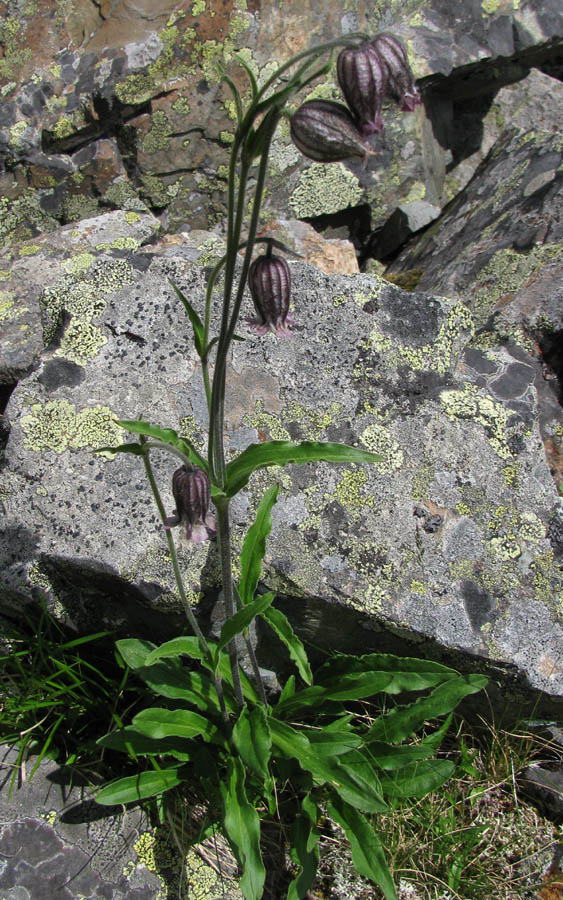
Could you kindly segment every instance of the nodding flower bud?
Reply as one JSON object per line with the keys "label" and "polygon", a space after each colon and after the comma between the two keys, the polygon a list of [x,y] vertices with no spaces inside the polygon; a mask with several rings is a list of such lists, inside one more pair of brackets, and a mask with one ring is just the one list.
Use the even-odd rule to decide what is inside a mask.
{"label": "nodding flower bud", "polygon": [[327,163],[340,161],[352,157],[364,158],[373,152],[365,142],[349,111],[344,105],[326,100],[313,100],[304,103],[291,118],[291,136],[294,143],[305,156],[315,161]]}
{"label": "nodding flower bud", "polygon": [[272,255],[270,244],[267,253],[254,260],[249,269],[248,282],[254,305],[258,318],[247,318],[247,323],[256,334],[265,335],[270,329],[278,336],[290,336],[290,327],[295,323],[289,311],[291,280],[289,266],[284,258]]}
{"label": "nodding flower bud", "polygon": [[174,472],[172,480],[172,491],[176,506],[176,513],[165,520],[165,528],[170,528],[181,524],[185,526],[188,539],[198,543],[206,540],[210,537],[208,531],[215,531],[216,525],[214,517],[208,513],[210,498],[210,482],[205,472],[199,467],[186,463]]}
{"label": "nodding flower bud", "polygon": [[402,111],[413,111],[421,102],[419,93],[415,83],[414,76],[409,64],[406,52],[399,40],[391,34],[384,33],[377,36],[370,42],[369,46],[374,54],[385,66],[387,70],[387,96],[398,103]]}
{"label": "nodding flower bud", "polygon": [[384,131],[381,109],[387,86],[387,66],[369,44],[365,43],[357,47],[350,47],[342,50],[337,59],[337,76],[342,92],[359,128],[365,136]]}

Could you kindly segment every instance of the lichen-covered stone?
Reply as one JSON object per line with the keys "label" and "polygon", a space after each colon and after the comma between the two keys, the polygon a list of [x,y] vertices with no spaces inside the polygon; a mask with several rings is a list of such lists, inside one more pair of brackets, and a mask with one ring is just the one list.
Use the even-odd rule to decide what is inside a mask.
{"label": "lichen-covered stone", "polygon": [[[383,461],[371,466],[310,466],[258,472],[236,502],[233,543],[240,548],[243,525],[270,483],[281,484],[264,569],[265,584],[313,609],[321,606],[374,628],[382,624],[424,644],[431,641],[503,666],[510,662],[536,688],[555,698],[563,694],[561,578],[555,525],[562,506],[543,451],[537,413],[543,380],[538,362],[515,344],[480,349],[472,343],[475,326],[469,308],[458,301],[405,292],[376,276],[329,276],[303,263],[292,262],[293,301],[299,325],[290,341],[251,337],[235,346],[228,379],[227,448],[228,458],[251,442],[274,438],[339,440],[379,452]],[[147,624],[159,613],[159,630],[179,607],[160,524],[138,459],[121,455],[111,461],[91,451],[119,439],[113,417],[145,417],[164,426],[186,426],[199,443],[207,428],[205,395],[185,314],[168,281],[171,276],[202,314],[204,273],[167,243],[152,246],[149,270],[104,299],[103,318],[95,319],[106,340],[93,358],[77,362],[62,345],[44,355],[40,367],[16,387],[6,411],[11,428],[3,479],[8,535],[1,567],[4,597],[25,596],[38,577],[79,621],[97,622],[100,612],[119,623],[128,609],[144,606]],[[217,550],[211,545],[180,546],[181,562],[192,600],[218,584]],[[167,509],[174,508],[168,485],[177,460],[158,452],[153,460]],[[313,614],[304,629],[314,642],[330,640]],[[347,634],[348,646],[363,647],[366,633],[358,624]],[[35,535],[22,566],[21,530]],[[100,260],[81,270],[86,276]]]}

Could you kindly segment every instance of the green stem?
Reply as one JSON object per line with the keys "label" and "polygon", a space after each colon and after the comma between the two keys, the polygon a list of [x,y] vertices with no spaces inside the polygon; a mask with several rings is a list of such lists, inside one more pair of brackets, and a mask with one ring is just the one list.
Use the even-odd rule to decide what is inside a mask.
{"label": "green stem", "polygon": [[[235,614],[235,596],[233,586],[231,562],[231,549],[229,507],[229,499],[225,497],[215,499],[217,533],[221,566],[222,588],[225,607],[225,618],[229,619]],[[228,645],[228,650],[233,680],[233,684],[238,705],[241,710],[244,702],[240,677],[238,652],[234,638]]]}

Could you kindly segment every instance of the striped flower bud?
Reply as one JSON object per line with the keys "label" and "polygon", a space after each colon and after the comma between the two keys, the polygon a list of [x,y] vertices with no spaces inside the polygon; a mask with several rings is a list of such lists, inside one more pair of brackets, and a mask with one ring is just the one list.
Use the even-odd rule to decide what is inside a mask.
{"label": "striped flower bud", "polygon": [[337,75],[342,92],[359,128],[365,136],[384,131],[384,126],[381,114],[381,109],[387,86],[387,67],[370,44],[365,43],[357,47],[349,47],[342,50],[337,59]]}
{"label": "striped flower bud", "polygon": [[210,537],[208,531],[215,531],[216,525],[214,517],[208,513],[210,498],[210,482],[205,472],[199,467],[186,463],[174,472],[172,480],[172,491],[176,506],[176,514],[165,519],[165,528],[170,528],[181,524],[185,526],[188,539],[198,543],[206,540]]}
{"label": "striped flower bud", "polygon": [[391,34],[384,33],[377,36],[371,41],[369,46],[375,54],[387,69],[387,96],[398,103],[402,111],[413,111],[421,102],[419,93],[415,83],[414,76],[409,64],[406,52],[399,40]]}
{"label": "striped flower bud", "polygon": [[289,266],[284,258],[272,255],[270,244],[267,253],[254,260],[249,269],[248,282],[257,316],[256,318],[247,318],[247,323],[256,334],[265,335],[270,329],[278,336],[290,336],[290,327],[295,323],[289,311],[291,280]]}
{"label": "striped flower bud", "polygon": [[344,105],[326,100],[313,100],[304,103],[291,118],[291,136],[294,143],[305,156],[316,161],[327,163],[340,161],[352,157],[366,158],[373,150],[366,144],[349,111]]}

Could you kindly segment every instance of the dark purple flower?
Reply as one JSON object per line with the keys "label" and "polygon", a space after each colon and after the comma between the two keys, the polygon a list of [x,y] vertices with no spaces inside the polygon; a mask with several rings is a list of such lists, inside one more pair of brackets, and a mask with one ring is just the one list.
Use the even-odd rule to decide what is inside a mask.
{"label": "dark purple flower", "polygon": [[387,70],[386,87],[386,96],[398,103],[402,111],[413,111],[421,102],[419,93],[415,83],[414,76],[409,64],[406,52],[399,40],[391,34],[384,33],[375,37],[368,45]]}
{"label": "dark purple flower", "polygon": [[304,103],[291,118],[291,136],[294,143],[305,156],[316,161],[327,163],[340,161],[352,157],[364,158],[373,152],[365,142],[349,111],[344,105],[328,100],[313,100]]}
{"label": "dark purple flower", "polygon": [[197,543],[207,540],[209,536],[208,531],[215,531],[216,525],[214,517],[208,513],[210,498],[210,482],[205,472],[199,467],[186,463],[174,472],[172,480],[172,490],[176,506],[175,514],[165,519],[165,528],[170,528],[181,524],[185,526],[188,539]]}
{"label": "dark purple flower", "polygon": [[337,75],[342,92],[362,134],[366,136],[383,131],[384,126],[381,114],[381,108],[386,93],[388,68],[385,63],[373,49],[371,44],[364,43],[357,47],[350,47],[342,50],[337,59]]}
{"label": "dark purple flower", "polygon": [[258,318],[247,318],[247,323],[256,334],[263,335],[272,330],[276,335],[284,337],[290,336],[290,327],[295,323],[289,311],[291,280],[289,267],[285,259],[271,254],[270,245],[267,253],[254,260],[249,269],[248,282],[254,305]]}

